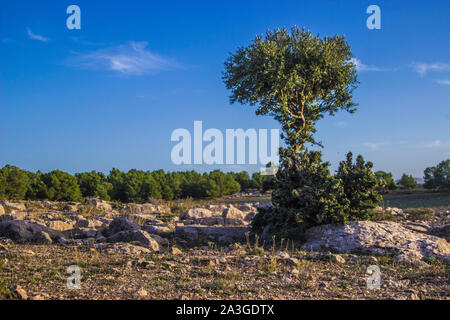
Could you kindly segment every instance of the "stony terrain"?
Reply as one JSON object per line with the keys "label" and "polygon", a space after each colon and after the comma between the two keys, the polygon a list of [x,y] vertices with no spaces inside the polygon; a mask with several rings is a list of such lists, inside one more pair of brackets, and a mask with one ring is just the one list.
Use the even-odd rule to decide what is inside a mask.
{"label": "stony terrain", "polygon": [[[446,299],[450,297],[449,274],[450,259],[449,234],[449,211],[385,209],[380,211],[380,222],[352,222],[345,226],[327,225],[310,229],[307,233],[307,242],[301,244],[283,239],[275,239],[275,243],[263,245],[249,235],[249,224],[257,212],[258,203],[212,204],[189,208],[178,213],[166,204],[121,204],[92,199],[83,204],[48,202],[0,202],[0,297],[31,299],[212,299],[216,298],[243,299]],[[75,264],[81,270],[81,289],[68,289],[66,283],[68,276],[67,267]],[[366,269],[372,265],[379,266],[381,273],[381,288],[368,290],[366,282],[370,275]]]}

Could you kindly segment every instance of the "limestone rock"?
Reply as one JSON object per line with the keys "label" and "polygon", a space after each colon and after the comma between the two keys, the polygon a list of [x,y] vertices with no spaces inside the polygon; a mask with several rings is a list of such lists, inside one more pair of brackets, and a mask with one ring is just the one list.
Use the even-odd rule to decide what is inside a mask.
{"label": "limestone rock", "polygon": [[38,244],[52,244],[53,241],[52,240],[48,233],[47,233],[43,231],[37,231],[39,232],[34,233],[32,240],[34,242]]}
{"label": "limestone rock", "polygon": [[142,230],[128,230],[126,231],[121,231],[109,237],[108,240],[110,242],[137,242],[144,247],[151,249],[153,251],[159,251],[159,245],[157,241],[153,238],[146,232]]}
{"label": "limestone rock", "polygon": [[67,212],[72,212],[76,213],[78,210],[78,206],[76,205],[69,205],[71,204],[67,205],[62,209]]}
{"label": "limestone rock", "polygon": [[76,223],[76,227],[83,228],[94,228],[101,227],[103,224],[103,222],[99,220],[95,219],[89,219],[79,218],[77,222]]}
{"label": "limestone rock", "polygon": [[376,257],[370,256],[361,256],[355,255],[349,254],[351,255],[347,255],[346,257],[350,263],[361,263],[374,264],[378,264],[378,260]]}
{"label": "limestone rock", "polygon": [[15,242],[22,243],[29,242],[33,242],[35,234],[42,231],[48,234],[53,237],[60,235],[57,231],[51,230],[39,224],[25,221],[21,220],[14,220],[12,221],[8,221],[0,222],[0,237],[5,237],[10,239]]}
{"label": "limestone rock", "polygon": [[221,215],[223,211],[223,210],[227,208],[227,206],[223,204],[209,204],[205,206],[207,210],[208,208],[213,214],[214,215]]}
{"label": "limestone rock", "polygon": [[444,224],[446,225],[438,226],[434,226],[427,230],[429,234],[437,236],[443,238],[445,238],[447,242],[450,242],[450,224]]}
{"label": "limestone rock", "polygon": [[12,286],[10,289],[14,296],[22,300],[27,300],[28,298],[27,292],[19,285],[14,285],[16,286]]}
{"label": "limestone rock", "polygon": [[141,214],[146,215],[153,214],[153,215],[170,212],[170,208],[168,206],[164,205],[156,205],[149,203],[146,203],[142,204],[130,204],[125,206],[122,210],[123,212],[135,214]]}
{"label": "limestone rock", "polygon": [[222,220],[224,220],[223,224],[226,226],[241,226],[249,224],[244,220],[240,218],[225,218]]}
{"label": "limestone rock", "polygon": [[155,224],[161,222],[157,219],[155,214],[138,214],[132,213],[134,214],[127,214],[126,217],[128,219],[139,222],[139,224],[143,224],[141,225],[148,224]]}
{"label": "limestone rock", "polygon": [[147,296],[148,294],[148,293],[145,289],[141,289],[139,290],[134,294],[138,297],[141,297],[142,298]]}
{"label": "limestone rock", "polygon": [[196,219],[210,217],[212,216],[212,212],[208,209],[204,208],[193,208],[184,212],[181,216],[182,219]]}
{"label": "limestone rock", "polygon": [[403,211],[402,209],[393,207],[387,207],[385,210],[389,212],[391,215],[396,216],[400,216],[405,217],[406,215]]}
{"label": "limestone rock", "polygon": [[430,227],[431,226],[424,222],[407,222],[401,225],[408,229],[416,232],[427,233],[429,232]]}
{"label": "limestone rock", "polygon": [[169,242],[169,240],[160,236],[156,234],[151,234],[150,236],[161,246],[167,246]]}
{"label": "limestone rock", "polygon": [[27,212],[15,212],[15,211],[10,213],[1,215],[0,217],[0,221],[21,220],[25,220],[27,218],[28,214]]}
{"label": "limestone rock", "polygon": [[155,234],[161,236],[170,236],[173,232],[173,228],[166,226],[148,225],[146,225],[141,228],[150,234]]}
{"label": "limestone rock", "polygon": [[239,210],[246,212],[248,212],[254,210],[254,209],[251,204],[245,203],[243,205],[242,203],[239,207]]}
{"label": "limestone rock", "polygon": [[345,263],[346,261],[341,255],[335,254],[332,257],[332,261],[340,263]]}
{"label": "limestone rock", "polygon": [[106,201],[94,198],[90,199],[88,199],[87,202],[91,205],[96,206],[94,207],[102,209],[106,211],[111,211],[112,209],[112,208],[111,204]]}
{"label": "limestone rock", "polygon": [[251,222],[255,216],[256,214],[256,212],[254,211],[250,211],[252,212],[247,213],[244,218],[244,221],[249,222]]}
{"label": "limestone rock", "polygon": [[[206,217],[193,220],[191,221],[193,222],[188,224],[194,224],[211,226],[216,225],[224,225],[224,218],[220,216],[214,216],[212,217]],[[188,221],[190,220],[185,220]]]}
{"label": "limestone rock", "polygon": [[24,203],[18,202],[2,201],[1,203],[0,201],[0,205],[11,210],[18,211],[26,211],[27,209]]}
{"label": "limestone rock", "polygon": [[177,226],[175,232],[177,237],[183,238],[189,241],[217,241],[227,243],[238,241],[245,241],[245,233],[249,231],[249,227],[212,227],[193,225],[188,226]]}
{"label": "limestone rock", "polygon": [[107,233],[109,235],[113,235],[119,232],[123,231],[127,231],[140,230],[140,228],[139,224],[134,221],[131,220],[123,217],[118,217],[111,222],[108,228]]}
{"label": "limestone rock", "polygon": [[168,250],[168,254],[169,253],[173,255],[178,255],[182,254],[182,251],[176,247],[172,247]]}
{"label": "limestone rock", "polygon": [[81,239],[94,238],[98,236],[99,232],[99,231],[94,228],[73,228],[75,229],[66,230],[62,232],[65,238],[72,239]]}
{"label": "limestone rock", "polygon": [[93,245],[98,251],[110,254],[122,254],[133,255],[133,256],[142,254],[146,254],[151,253],[151,251],[145,247],[137,246],[127,243],[99,243]]}
{"label": "limestone rock", "polygon": [[419,261],[428,257],[434,257],[446,261],[450,261],[450,244],[444,239],[410,230],[406,228],[399,223],[385,221],[381,222],[361,221],[353,221],[345,225],[332,224],[315,227],[308,230],[305,235],[307,240],[303,247],[305,250],[319,250],[324,249],[339,252],[357,252],[383,255],[387,254],[394,255],[403,255],[407,256],[409,261]]}
{"label": "limestone rock", "polygon": [[63,231],[70,230],[74,228],[76,222],[74,221],[67,222],[59,220],[55,220],[53,221],[49,221],[47,224],[47,226],[51,229],[59,231]]}
{"label": "limestone rock", "polygon": [[234,219],[242,219],[242,221],[245,217],[245,214],[240,210],[230,205],[231,206],[225,209],[224,210],[222,214],[223,218]]}

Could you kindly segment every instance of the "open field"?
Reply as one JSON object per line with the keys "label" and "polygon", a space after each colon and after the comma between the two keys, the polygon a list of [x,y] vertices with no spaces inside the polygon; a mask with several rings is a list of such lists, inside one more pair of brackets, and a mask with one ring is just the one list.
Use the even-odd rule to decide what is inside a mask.
{"label": "open field", "polygon": [[433,208],[446,209],[450,208],[450,192],[442,193],[444,192],[431,192],[415,191],[411,193],[400,192],[383,195],[385,207],[396,207],[404,209],[405,208]]}
{"label": "open field", "polygon": [[[445,210],[450,209],[450,192],[433,192],[421,190],[409,192],[403,191],[398,191],[383,195],[384,207],[395,207],[403,209],[408,208],[428,208],[441,209]],[[190,200],[190,204],[197,205],[203,205],[206,203],[220,204],[229,203],[236,205],[244,203],[254,203],[252,202],[269,203],[271,200],[271,193],[264,194],[259,194],[240,196],[239,197],[231,196],[209,200]],[[180,203],[187,202],[184,200],[177,200],[172,203]]]}
{"label": "open field", "polygon": [[[450,299],[450,264],[435,260],[425,266],[395,265],[391,257],[379,256],[375,262],[373,257],[364,258],[354,255],[341,255],[346,261],[337,261],[332,254],[329,258],[313,259],[309,258],[307,252],[302,251],[288,252],[293,259],[281,259],[278,252],[265,251],[253,256],[241,247],[236,245],[228,247],[209,249],[203,248],[184,249],[177,255],[169,253],[156,253],[141,255],[105,254],[87,246],[75,247],[27,245],[12,244],[7,251],[1,251],[0,278],[0,294],[2,299],[10,293],[8,288],[13,285],[21,285],[32,299],[420,299]],[[67,267],[73,263],[81,268],[81,289],[70,289],[66,287]],[[366,282],[369,276],[366,272],[368,266],[375,263],[381,268],[381,289],[367,289]]]}

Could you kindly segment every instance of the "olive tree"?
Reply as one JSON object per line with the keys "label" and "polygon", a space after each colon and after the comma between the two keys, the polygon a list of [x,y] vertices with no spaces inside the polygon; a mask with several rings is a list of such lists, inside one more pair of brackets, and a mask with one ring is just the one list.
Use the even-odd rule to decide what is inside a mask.
{"label": "olive tree", "polygon": [[321,144],[314,139],[313,135],[316,131],[315,123],[327,114],[332,115],[340,109],[354,113],[356,104],[352,102],[352,93],[357,84],[356,67],[352,60],[350,48],[343,37],[338,36],[321,38],[297,27],[293,27],[290,32],[284,29],[267,32],[265,36],[257,36],[249,46],[239,48],[236,53],[232,54],[225,63],[225,71],[223,77],[227,88],[231,90],[230,101],[257,106],[256,115],[271,115],[282,124],[283,132],[283,137],[291,150],[296,153],[304,148],[306,142],[313,144]]}
{"label": "olive tree", "polygon": [[[353,102],[353,92],[358,83],[356,69],[350,47],[343,36],[321,37],[312,35],[310,31],[294,27],[289,31],[285,29],[269,31],[263,36],[257,36],[249,46],[240,48],[226,60],[223,78],[227,88],[231,91],[230,102],[256,106],[256,115],[270,115],[282,125],[282,137],[286,143],[286,148],[280,148],[280,168],[273,182],[272,208],[261,210],[255,219],[253,225],[255,231],[262,231],[290,236],[302,227],[331,222],[346,222],[353,211],[357,209],[344,191],[348,185],[342,175],[332,176],[328,169],[329,163],[322,163],[320,151],[308,151],[306,144],[322,146],[314,137],[317,121],[328,115],[332,115],[341,110],[354,113],[357,105]],[[367,170],[372,169],[370,165],[363,165]],[[359,181],[366,181],[366,177],[361,177]]]}

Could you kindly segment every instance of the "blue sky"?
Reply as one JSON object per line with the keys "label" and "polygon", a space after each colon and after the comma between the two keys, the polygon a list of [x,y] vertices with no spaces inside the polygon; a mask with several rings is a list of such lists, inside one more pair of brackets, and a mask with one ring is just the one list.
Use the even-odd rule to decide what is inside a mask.
{"label": "blue sky", "polygon": [[[449,1],[242,1],[178,1],[164,2],[142,1],[15,1],[1,0],[0,9],[0,165],[13,164],[25,169],[47,171],[58,168],[72,173],[91,170],[107,172],[113,167],[121,169],[210,170],[214,168],[255,171],[258,167],[249,165],[223,166],[175,166],[169,154],[176,143],[170,141],[171,132],[179,127],[193,131],[193,120],[202,120],[204,128],[216,128],[224,132],[228,128],[278,128],[278,124],[269,117],[256,116],[252,107],[228,104],[229,94],[221,79],[225,59],[240,46],[248,45],[255,35],[270,29],[299,25],[321,35],[345,34],[359,65],[359,87],[354,94],[360,109],[353,115],[343,113],[319,121],[317,138],[324,143],[324,158],[332,163],[333,170],[349,150],[374,162],[375,168],[393,172],[396,178],[405,172],[421,178],[424,169],[450,157],[450,5]],[[366,7],[376,3],[381,9],[381,30],[369,30],[366,26]],[[66,8],[73,3],[81,8],[81,30],[69,30],[66,26]]]}

